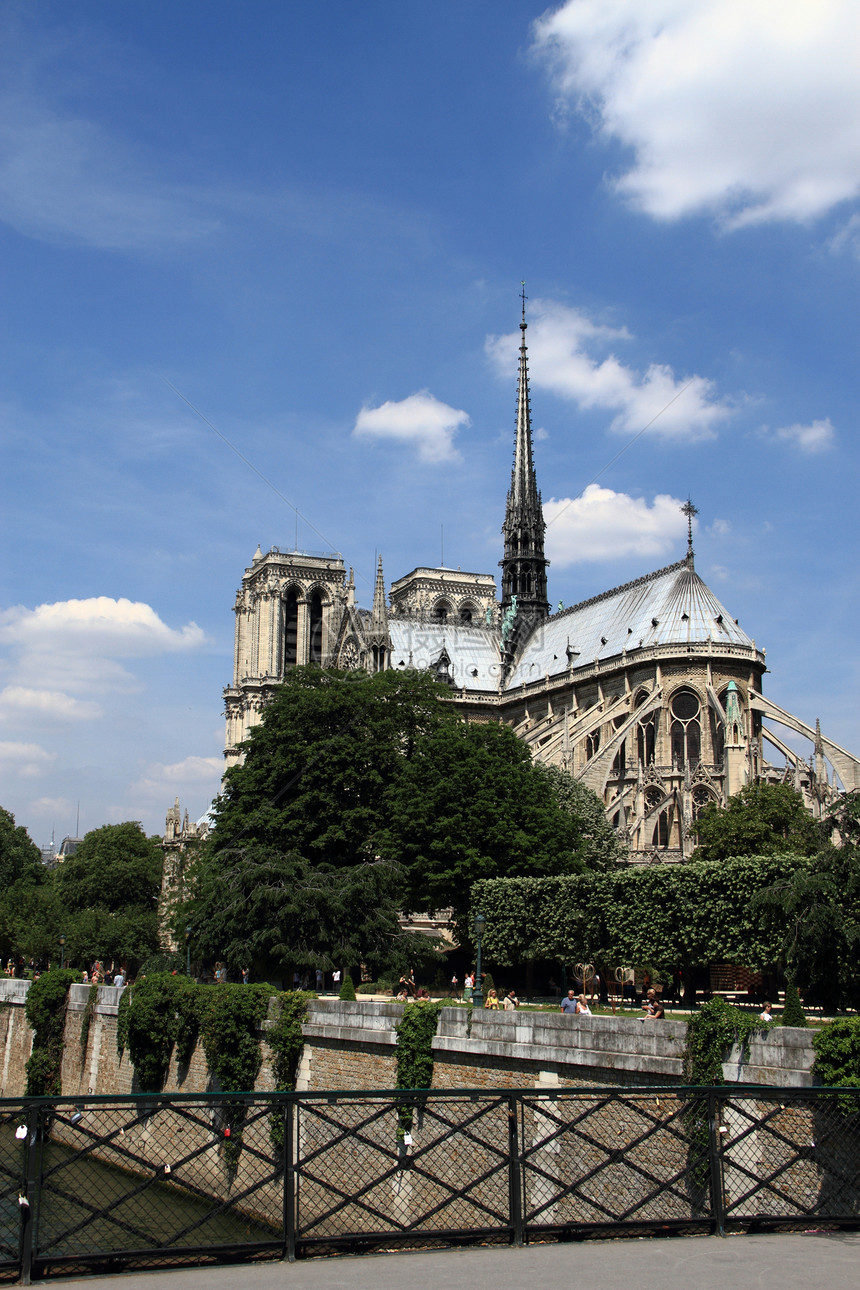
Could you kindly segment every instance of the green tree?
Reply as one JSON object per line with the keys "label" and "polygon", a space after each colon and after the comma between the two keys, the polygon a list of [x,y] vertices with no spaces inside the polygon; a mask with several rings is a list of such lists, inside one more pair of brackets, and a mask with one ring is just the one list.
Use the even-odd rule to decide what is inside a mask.
{"label": "green tree", "polygon": [[399,883],[396,867],[385,861],[362,861],[350,866],[315,865],[295,852],[249,842],[243,846],[221,851],[204,846],[190,873],[191,898],[176,911],[177,935],[187,923],[193,927],[192,942],[194,956],[225,961],[233,975],[248,966],[254,979],[285,978],[295,968],[319,967],[329,970],[342,964],[355,965],[363,958],[383,958],[399,936],[396,895]]}
{"label": "green tree", "polygon": [[212,848],[219,853],[252,843],[298,853],[310,862],[342,866],[377,858],[377,838],[385,812],[386,794],[423,735],[443,724],[460,720],[451,708],[438,702],[445,689],[424,673],[388,671],[371,676],[357,672],[339,673],[310,666],[292,669],[262,714],[262,721],[245,744],[245,762],[227,772],[223,793],[216,803]]}
{"label": "green tree", "polygon": [[857,964],[860,945],[860,855],[854,845],[841,848],[827,847],[815,857],[780,876],[777,881],[754,894],[753,905],[770,910],[782,934],[779,964],[789,979],[803,988],[806,998],[831,1013],[857,1000],[860,981]]}
{"label": "green tree", "polygon": [[11,900],[7,902],[7,933],[21,954],[38,959],[58,961],[60,934],[66,936],[65,957],[68,964],[85,964],[96,958],[125,963],[133,970],[158,948],[157,904],[161,885],[162,851],[156,840],[146,838],[139,824],[130,822],[104,826],[87,834],[76,851],[37,888],[19,882],[14,889],[14,909]]}
{"label": "green tree", "polygon": [[388,824],[379,844],[383,852],[404,865],[406,907],[411,910],[453,909],[462,941],[469,939],[468,916],[470,886],[476,879],[574,872],[585,867],[578,851],[585,841],[577,817],[558,804],[552,779],[532,761],[529,750],[506,725],[457,723],[443,725],[423,738],[388,795]]}
{"label": "green tree", "polygon": [[693,855],[693,860],[721,860],[733,856],[779,854],[813,855],[821,846],[823,841],[821,829],[805,806],[801,794],[786,784],[774,785],[758,781],[747,785],[729,799],[725,807],[710,803],[703,808],[696,821],[696,831],[699,845]]}
{"label": "green tree", "polygon": [[607,870],[628,862],[627,851],[607,818],[603,801],[596,793],[568,772],[559,767],[539,764],[540,770],[549,778],[556,799],[560,806],[575,818],[577,830],[577,853],[587,870]]}
{"label": "green tree", "polygon": [[0,808],[0,891],[6,892],[12,884],[24,879],[35,882],[40,880],[44,872],[39,849],[31,839],[24,826],[16,826],[14,816],[4,808]]}

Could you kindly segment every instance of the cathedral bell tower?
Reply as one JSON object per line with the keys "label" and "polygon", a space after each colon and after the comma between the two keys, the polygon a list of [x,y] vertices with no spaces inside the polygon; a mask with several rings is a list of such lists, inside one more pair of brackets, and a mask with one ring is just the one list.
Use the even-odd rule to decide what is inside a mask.
{"label": "cathedral bell tower", "polygon": [[546,571],[549,566],[544,554],[545,523],[534,469],[526,340],[525,295],[523,290],[516,426],[513,468],[502,530],[504,538],[504,557],[500,564],[502,571],[502,615],[510,611],[514,595],[516,599],[515,630],[521,623],[538,621],[546,618],[549,612]]}

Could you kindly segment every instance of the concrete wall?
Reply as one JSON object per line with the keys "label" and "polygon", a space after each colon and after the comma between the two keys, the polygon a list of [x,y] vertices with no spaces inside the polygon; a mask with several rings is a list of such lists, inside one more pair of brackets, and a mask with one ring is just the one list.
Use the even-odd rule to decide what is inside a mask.
{"label": "concrete wall", "polygon": [[[553,1012],[475,1012],[453,1007],[443,1009],[434,1045],[433,1087],[448,1089],[613,1084],[632,1086],[681,1083],[686,1024],[677,1020],[648,1021],[628,1016],[577,1017]],[[403,1012],[403,1004],[320,999],[311,1002],[304,1031],[305,1045],[298,1073],[298,1090],[322,1091],[392,1088],[396,1085],[396,1026]],[[120,1058],[115,1047],[119,989],[100,986],[85,1047],[81,1045],[83,1015],[90,996],[90,986],[72,985],[66,1019],[62,1085],[64,1095],[129,1094],[138,1091],[127,1052]],[[752,1040],[746,1063],[735,1048],[723,1068],[728,1082],[782,1086],[811,1085],[813,1056],[810,1031],[780,1027]],[[25,1065],[32,1049],[32,1035],[24,1011],[28,982],[0,979],[0,1096],[21,1097],[26,1085]],[[172,1060],[164,1091],[203,1092],[215,1089],[200,1042],[187,1068],[180,1071]],[[261,1092],[275,1087],[264,1025],[262,1031],[263,1063],[256,1087]]]}

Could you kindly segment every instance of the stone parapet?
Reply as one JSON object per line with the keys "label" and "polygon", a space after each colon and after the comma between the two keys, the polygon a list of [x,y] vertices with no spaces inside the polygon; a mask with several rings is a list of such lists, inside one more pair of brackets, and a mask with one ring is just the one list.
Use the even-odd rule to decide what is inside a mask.
{"label": "stone parapet", "polygon": [[743,1047],[737,1044],[732,1048],[727,1061],[723,1063],[723,1078],[730,1083],[758,1084],[782,1087],[811,1087],[813,1083],[812,1070],[815,1058],[812,1042],[813,1032],[806,1028],[776,1027],[751,1037],[745,1058]]}
{"label": "stone parapet", "polygon": [[307,1020],[303,1026],[303,1034],[306,1041],[323,1040],[363,1044],[371,1043],[392,1046],[396,1045],[395,1027],[402,1016],[404,1005],[396,1002],[384,1003],[343,1001],[338,999],[315,999],[310,1002]]}
{"label": "stone parapet", "polygon": [[473,1064],[484,1058],[530,1062],[537,1072],[547,1068],[586,1068],[598,1084],[604,1072],[628,1072],[651,1077],[657,1082],[681,1080],[686,1023],[666,1020],[656,1021],[616,1016],[576,1016],[568,1014],[540,1012],[475,1012],[469,1025],[460,1008],[444,1008],[432,1051],[450,1057],[453,1053]]}

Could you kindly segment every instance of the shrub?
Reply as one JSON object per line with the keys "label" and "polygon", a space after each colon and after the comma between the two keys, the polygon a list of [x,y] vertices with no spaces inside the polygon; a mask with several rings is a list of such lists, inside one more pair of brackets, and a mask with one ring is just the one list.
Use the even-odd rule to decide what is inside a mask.
{"label": "shrub", "polygon": [[845,1018],[833,1021],[815,1034],[812,1041],[815,1052],[815,1074],[820,1083],[827,1086],[860,1087],[860,1018]]}
{"label": "shrub", "polygon": [[781,1020],[781,1026],[804,1027],[808,1026],[808,1021],[802,1007],[797,986],[794,981],[790,980],[786,984],[785,1002]]}
{"label": "shrub", "polygon": [[346,974],[339,993],[339,999],[346,1001],[356,1001],[356,994],[353,982],[349,974]]}

